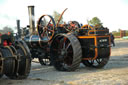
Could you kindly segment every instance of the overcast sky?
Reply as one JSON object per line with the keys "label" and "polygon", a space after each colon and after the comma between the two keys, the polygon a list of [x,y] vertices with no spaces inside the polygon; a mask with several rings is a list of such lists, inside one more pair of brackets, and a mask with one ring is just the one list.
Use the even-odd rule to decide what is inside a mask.
{"label": "overcast sky", "polygon": [[1,28],[7,25],[13,27],[17,26],[16,25],[16,20],[19,19],[21,20],[21,26],[25,27],[29,23],[28,14],[28,10],[27,6],[32,5],[36,6],[35,7],[35,16],[36,22],[40,16],[44,14],[47,14],[52,15],[54,10],[60,13],[66,8],[68,8],[63,17],[66,22],[73,20],[75,20],[83,24],[87,24],[87,20],[89,20],[96,16],[97,17],[100,19],[104,26],[109,28],[111,32],[112,31],[120,29],[119,28],[124,30],[128,30],[128,0],[0,0],[0,28]]}

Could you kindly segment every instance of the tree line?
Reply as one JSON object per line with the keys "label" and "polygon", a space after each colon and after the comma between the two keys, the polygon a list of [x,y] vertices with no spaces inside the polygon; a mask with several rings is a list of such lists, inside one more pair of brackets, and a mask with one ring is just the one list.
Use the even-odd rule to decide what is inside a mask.
{"label": "tree line", "polygon": [[[97,17],[93,17],[92,19],[88,21],[88,24],[95,26],[97,25],[101,27],[102,25],[103,27],[103,24],[99,18]],[[14,33],[14,31],[11,27],[7,26],[3,27],[2,31],[1,29],[0,32],[1,33],[8,33],[9,32]],[[56,11],[53,12],[53,17],[55,21],[56,24],[58,20],[60,15],[62,15]],[[59,24],[63,24],[64,23],[63,18],[64,17],[62,17]],[[86,19],[85,18],[85,20],[86,20]]]}
{"label": "tree line", "polygon": [[2,34],[7,33],[9,32],[14,33],[14,30],[10,27],[8,26],[4,26],[6,27],[2,27],[4,28],[0,30],[1,35]]}

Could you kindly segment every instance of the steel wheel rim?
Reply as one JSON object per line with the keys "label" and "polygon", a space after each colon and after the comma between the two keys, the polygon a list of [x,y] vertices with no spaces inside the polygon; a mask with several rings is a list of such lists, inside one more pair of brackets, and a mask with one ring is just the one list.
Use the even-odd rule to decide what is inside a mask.
{"label": "steel wheel rim", "polygon": [[[50,55],[52,63],[55,68],[60,71],[72,71],[76,69],[76,67],[77,69],[81,61],[82,53],[81,46],[78,40],[74,35],[70,34],[61,34],[56,37],[55,38],[52,43],[51,45],[50,52],[51,55]],[[77,46],[74,46],[75,45]]]}
{"label": "steel wheel rim", "polygon": [[[59,48],[54,49],[54,52],[56,52],[57,53],[57,55],[60,55],[60,56],[58,56],[58,59],[56,59],[57,63],[62,62],[59,64],[63,67],[62,69],[65,69],[66,70],[66,68],[68,68],[68,66],[72,65],[72,56],[68,57],[68,55],[73,55],[73,52],[70,53],[67,52],[68,51],[68,49],[74,50],[72,48],[69,41],[68,41],[67,42],[69,42],[69,43],[66,44],[66,40],[67,40],[67,38],[64,39],[64,38],[61,38],[61,40],[59,41],[59,38],[55,42],[59,41],[57,44],[59,45],[57,47],[59,47]],[[71,60],[68,60],[68,58]],[[63,41],[65,41],[64,43]],[[67,45],[67,46],[64,45]],[[69,61],[70,61],[70,64]],[[60,42],[60,43],[59,43]],[[67,47],[68,46],[68,47]]]}

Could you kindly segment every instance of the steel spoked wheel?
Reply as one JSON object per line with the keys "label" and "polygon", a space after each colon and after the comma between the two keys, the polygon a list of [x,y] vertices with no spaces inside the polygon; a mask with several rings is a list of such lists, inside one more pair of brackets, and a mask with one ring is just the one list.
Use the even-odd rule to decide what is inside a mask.
{"label": "steel spoked wheel", "polygon": [[13,55],[16,55],[17,60],[16,58],[15,63],[15,68],[13,73],[11,74],[7,74],[5,75],[12,79],[23,79],[27,78],[28,74],[29,74],[31,65],[31,61],[30,56],[28,56],[26,51],[22,44],[18,44],[18,45],[14,47],[12,46],[10,46],[13,52]]}
{"label": "steel spoked wheel", "polygon": [[19,66],[17,78],[19,79],[23,79],[27,78],[30,72],[31,66],[31,59],[29,55],[28,55],[26,50],[23,45],[19,44],[16,49],[17,49],[17,53],[19,54],[20,61],[19,62]]}
{"label": "steel spoked wheel", "polygon": [[3,67],[4,67],[3,70],[4,73],[7,77],[11,78],[9,77],[14,75],[12,74],[15,74],[16,63],[15,58],[13,54],[13,52],[9,46],[7,46],[2,49],[2,55],[4,56],[4,60]]}
{"label": "steel spoked wheel", "polygon": [[18,64],[16,58],[17,60],[17,55],[16,57],[17,52],[14,46],[7,46],[15,59],[15,65],[14,72],[10,74],[6,74],[8,73],[4,74],[11,79],[16,79],[17,70],[18,68]]}
{"label": "steel spoked wheel", "polygon": [[39,19],[37,23],[37,25],[38,33],[40,37],[43,41],[44,42],[48,42],[53,38],[55,31],[55,25],[56,27],[54,19],[53,20],[52,16],[48,15],[42,15]]}
{"label": "steel spoked wheel", "polygon": [[85,66],[89,67],[100,68],[104,67],[107,63],[109,59],[109,57],[105,57],[107,58],[99,58],[95,60],[83,60],[82,62]]}
{"label": "steel spoked wheel", "polygon": [[67,34],[67,35],[65,34],[60,35],[56,36],[51,45],[50,51],[51,57],[50,55],[52,63],[57,70],[62,71],[72,71],[76,69],[79,65],[81,61],[82,53],[81,46],[78,40],[75,36],[71,34]]}

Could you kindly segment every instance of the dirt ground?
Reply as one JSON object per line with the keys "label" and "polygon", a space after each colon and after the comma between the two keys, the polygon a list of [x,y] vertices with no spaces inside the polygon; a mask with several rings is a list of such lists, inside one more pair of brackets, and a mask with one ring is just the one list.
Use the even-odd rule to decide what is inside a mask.
{"label": "dirt ground", "polygon": [[25,80],[11,80],[4,76],[1,80],[0,78],[0,85],[128,85],[128,40],[116,40],[116,47],[112,47],[112,50],[110,59],[108,63],[104,68],[100,69],[88,68],[84,66],[81,64],[79,68],[76,71],[72,72],[61,72],[57,71],[51,66],[42,66],[38,63],[34,63],[33,61],[31,71],[29,77]]}

